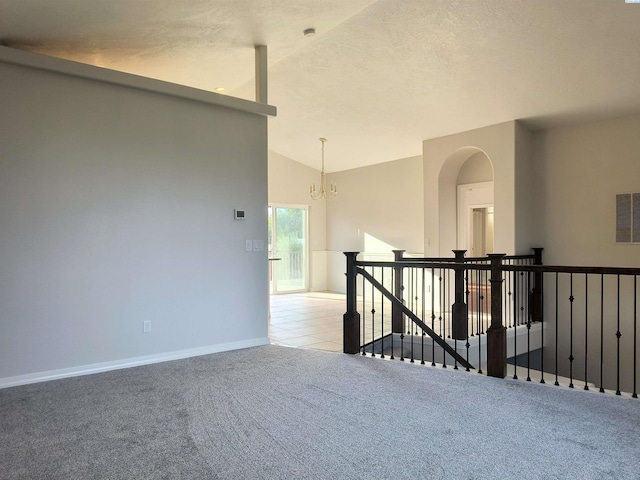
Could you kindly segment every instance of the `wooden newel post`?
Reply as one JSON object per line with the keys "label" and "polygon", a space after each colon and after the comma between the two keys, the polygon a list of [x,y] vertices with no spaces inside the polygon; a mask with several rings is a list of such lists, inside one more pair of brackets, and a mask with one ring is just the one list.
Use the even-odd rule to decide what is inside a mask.
{"label": "wooden newel post", "polygon": [[356,272],[356,259],[359,252],[344,252],[347,260],[346,271],[346,312],[343,316],[343,353],[355,354],[359,352],[360,348],[360,315],[357,311]]}
{"label": "wooden newel post", "polygon": [[[533,288],[531,293],[530,304],[531,305],[530,310],[531,322],[541,322],[543,317],[542,311],[543,309],[543,298],[542,294],[543,290],[542,284],[543,280],[543,276],[542,272],[535,272],[534,277]],[[534,260],[534,265],[542,265],[542,254],[543,248],[538,247],[533,249],[535,257]]]}
{"label": "wooden newel post", "polygon": [[491,324],[487,331],[487,375],[493,377],[504,378],[506,375],[507,345],[506,340],[506,328],[503,324],[502,309],[502,260],[506,254],[487,254],[491,261],[491,276],[490,280],[491,292]]}
{"label": "wooden newel post", "polygon": [[[404,322],[402,310],[397,305],[393,304],[392,307],[392,333],[404,333]],[[403,267],[394,267],[394,295],[401,301],[403,301],[403,292],[404,288],[403,281]],[[398,262],[402,261],[405,250],[392,250],[394,254],[394,260]]]}
{"label": "wooden newel post", "polygon": [[465,280],[464,256],[467,250],[453,250],[455,257],[454,292],[454,303],[452,306],[452,328],[451,337],[456,340],[466,340],[468,336],[468,307],[465,301]]}

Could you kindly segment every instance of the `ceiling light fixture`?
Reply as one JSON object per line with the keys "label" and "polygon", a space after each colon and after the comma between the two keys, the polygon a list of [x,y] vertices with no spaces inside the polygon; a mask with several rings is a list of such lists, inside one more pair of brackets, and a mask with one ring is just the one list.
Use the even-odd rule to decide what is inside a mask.
{"label": "ceiling light fixture", "polygon": [[219,93],[223,93],[225,90],[225,88],[223,87],[217,87],[216,89],[215,87],[215,92]]}
{"label": "ceiling light fixture", "polygon": [[313,200],[325,199],[329,200],[333,198],[337,195],[337,189],[335,185],[331,184],[329,190],[327,190],[326,185],[326,179],[324,163],[324,145],[327,140],[326,138],[320,138],[322,145],[322,157],[321,178],[320,191],[316,190],[315,182],[310,188],[310,195]]}
{"label": "ceiling light fixture", "polygon": [[308,28],[303,31],[305,37],[310,37],[314,36],[316,32],[315,28]]}

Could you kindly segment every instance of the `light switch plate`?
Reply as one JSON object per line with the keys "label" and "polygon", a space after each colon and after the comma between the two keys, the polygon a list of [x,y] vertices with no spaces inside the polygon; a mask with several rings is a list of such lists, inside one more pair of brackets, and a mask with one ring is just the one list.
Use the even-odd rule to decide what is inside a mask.
{"label": "light switch plate", "polygon": [[253,244],[252,240],[246,240],[246,242],[245,247],[246,251],[253,251]]}
{"label": "light switch plate", "polygon": [[262,240],[253,240],[253,251],[258,251],[260,252],[264,251],[264,241]]}

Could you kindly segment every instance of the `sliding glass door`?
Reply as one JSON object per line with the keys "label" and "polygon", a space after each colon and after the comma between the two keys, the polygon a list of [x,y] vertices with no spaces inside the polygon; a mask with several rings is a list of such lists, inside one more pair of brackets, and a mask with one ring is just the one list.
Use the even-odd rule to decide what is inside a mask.
{"label": "sliding glass door", "polygon": [[269,229],[268,236],[270,257],[280,259],[271,261],[271,293],[280,293],[306,291],[308,287],[307,272],[307,253],[308,207],[274,205],[269,207]]}

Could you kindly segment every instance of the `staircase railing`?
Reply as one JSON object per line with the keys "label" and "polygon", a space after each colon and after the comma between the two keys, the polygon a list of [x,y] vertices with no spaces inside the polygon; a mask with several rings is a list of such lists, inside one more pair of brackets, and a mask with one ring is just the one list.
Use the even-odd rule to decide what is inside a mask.
{"label": "staircase railing", "polygon": [[[640,273],[640,268],[560,266],[510,266],[508,270],[528,278],[535,276],[540,277],[539,305],[543,323],[544,347],[535,358],[532,348],[514,362],[514,377],[517,378],[517,367],[526,368],[527,380],[531,380],[530,370],[537,370],[541,382],[545,384],[545,377],[552,377],[555,385],[559,385],[561,376],[571,389],[579,382],[585,390],[596,387],[601,393],[610,390],[619,395],[623,392],[630,392],[633,398],[637,398],[638,360],[638,291],[637,278]],[[531,298],[524,298],[518,303],[531,302]]]}
{"label": "staircase railing", "polygon": [[[375,356],[376,348],[383,358],[387,352],[392,359],[397,354],[403,362],[406,356],[413,363],[417,357],[423,364],[428,356],[435,365],[437,345],[441,350],[442,365],[447,366],[447,354],[456,369],[460,364],[468,370],[473,368],[470,359],[470,336],[480,346],[491,317],[488,310],[489,289],[487,284],[490,258],[464,258],[464,251],[455,251],[454,258],[420,258],[404,257],[404,251],[396,249],[394,262],[366,261],[357,261],[358,252],[347,252],[347,311],[344,317],[344,351],[348,353],[368,352]],[[510,257],[509,262],[535,259],[531,256]],[[362,319],[357,307],[358,297],[362,303]],[[467,307],[470,298],[474,303],[470,315]],[[416,336],[419,340],[420,354],[416,355]],[[386,316],[384,298],[390,303]],[[357,283],[358,275],[363,281],[359,290]],[[493,293],[494,298],[501,299],[501,292]],[[397,349],[390,343],[396,340],[400,343]],[[425,355],[425,348],[432,350],[430,355]],[[478,361],[481,373],[482,358]],[[425,344],[425,336],[432,340]],[[368,297],[367,292],[369,287],[371,291]],[[501,254],[496,260],[501,261]]]}
{"label": "staircase railing", "polygon": [[575,381],[584,382],[584,389],[596,387],[600,390],[629,391],[637,398],[637,305],[639,268],[571,267],[542,265],[542,248],[530,255],[510,256],[495,254],[480,258],[464,258],[464,251],[454,251],[454,258],[405,258],[403,250],[394,251],[395,262],[358,261],[356,252],[347,252],[347,311],[344,317],[344,352],[396,357],[405,360],[458,365],[494,376],[504,378],[509,370],[515,378],[525,368],[527,381],[536,376],[543,384],[546,377],[553,376],[555,385],[564,377],[572,389]]}

